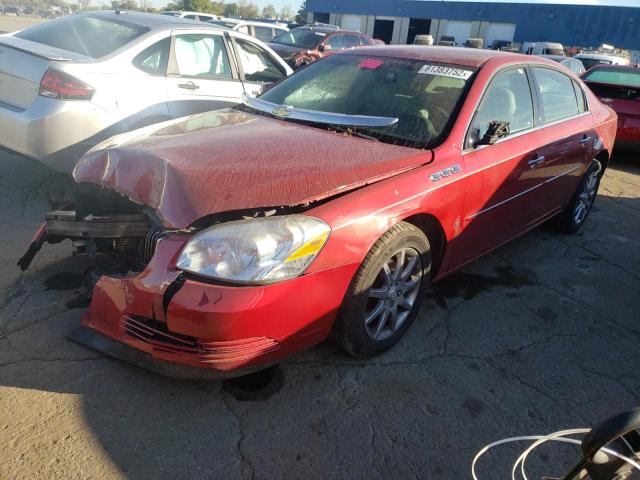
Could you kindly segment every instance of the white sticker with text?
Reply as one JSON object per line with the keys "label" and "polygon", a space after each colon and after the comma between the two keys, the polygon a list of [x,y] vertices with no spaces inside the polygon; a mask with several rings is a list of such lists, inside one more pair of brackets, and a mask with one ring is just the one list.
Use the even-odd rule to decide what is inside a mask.
{"label": "white sticker with text", "polygon": [[420,74],[426,74],[456,78],[459,78],[465,80],[469,79],[473,72],[469,70],[444,66],[434,65],[423,65],[418,72]]}

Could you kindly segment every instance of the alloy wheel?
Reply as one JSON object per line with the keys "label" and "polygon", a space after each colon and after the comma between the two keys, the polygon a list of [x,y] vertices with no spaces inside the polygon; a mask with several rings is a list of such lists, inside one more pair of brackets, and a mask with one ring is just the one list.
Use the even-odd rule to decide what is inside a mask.
{"label": "alloy wheel", "polygon": [[421,284],[423,271],[422,262],[419,252],[412,248],[402,248],[389,258],[382,267],[368,292],[367,305],[364,318],[365,327],[368,335],[375,341],[383,341],[390,337],[401,328],[409,315],[416,301]]}
{"label": "alloy wheel", "polygon": [[596,168],[587,178],[587,181],[585,182],[582,190],[579,195],[574,212],[574,222],[578,225],[584,221],[595,199],[597,190],[599,172]]}

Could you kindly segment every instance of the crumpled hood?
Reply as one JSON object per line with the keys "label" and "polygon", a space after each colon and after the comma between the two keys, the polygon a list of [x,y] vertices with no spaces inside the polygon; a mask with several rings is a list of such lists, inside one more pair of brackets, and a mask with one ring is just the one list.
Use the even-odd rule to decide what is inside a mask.
{"label": "crumpled hood", "polygon": [[380,180],[429,162],[433,154],[429,151],[396,146],[252,114],[240,110],[231,109],[194,115],[155,125],[114,137],[99,145],[83,156],[73,171],[76,182],[89,182],[112,188],[137,203],[151,206],[167,228],[184,228],[205,215],[236,210],[305,204]]}
{"label": "crumpled hood", "polygon": [[268,43],[268,46],[273,50],[281,57],[286,60],[288,58],[294,55],[302,52],[307,50],[299,47],[290,46],[282,44],[276,43]]}

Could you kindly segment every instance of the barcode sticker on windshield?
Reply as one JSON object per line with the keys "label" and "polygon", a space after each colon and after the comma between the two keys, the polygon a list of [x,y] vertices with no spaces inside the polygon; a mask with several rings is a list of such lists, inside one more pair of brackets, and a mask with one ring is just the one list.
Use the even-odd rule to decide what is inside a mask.
{"label": "barcode sticker on windshield", "polygon": [[465,80],[469,79],[473,72],[469,70],[462,69],[437,65],[423,65],[418,72],[420,74],[426,74],[456,78],[459,78]]}

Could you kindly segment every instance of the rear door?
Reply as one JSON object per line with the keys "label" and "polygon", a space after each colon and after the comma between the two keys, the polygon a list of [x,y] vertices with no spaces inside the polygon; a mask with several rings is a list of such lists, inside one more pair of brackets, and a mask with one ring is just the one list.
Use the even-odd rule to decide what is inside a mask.
{"label": "rear door", "polygon": [[[462,263],[470,260],[524,232],[545,215],[547,208],[542,191],[543,180],[534,166],[540,157],[540,149],[544,147],[544,140],[537,128],[537,105],[532,94],[532,80],[526,67],[510,67],[496,74],[486,90],[471,123],[461,160],[468,174],[461,234],[455,240],[455,263]],[[508,122],[510,133],[493,144],[473,147],[469,144],[471,137],[483,138],[489,127],[489,123],[494,121]]]}
{"label": "rear door", "polygon": [[172,44],[167,75],[169,95],[169,110],[173,118],[200,112],[225,108],[241,102],[243,87],[228,44],[223,33],[209,30],[184,33],[178,30],[172,34]]}
{"label": "rear door", "polygon": [[287,74],[286,70],[273,55],[256,43],[245,38],[241,38],[237,36],[232,36],[231,39],[239,66],[240,77],[248,94],[255,96],[259,94],[264,90],[265,86],[272,84],[284,78]]}
{"label": "rear door", "polygon": [[537,175],[546,182],[544,193],[545,203],[549,203],[548,210],[560,209],[568,203],[579,182],[582,175],[593,157],[593,147],[596,136],[593,117],[587,108],[584,92],[578,83],[567,75],[554,68],[545,66],[533,66],[531,70],[535,81],[535,91],[539,99],[542,130],[540,130],[544,144],[539,150],[540,156],[544,159],[536,169]]}

